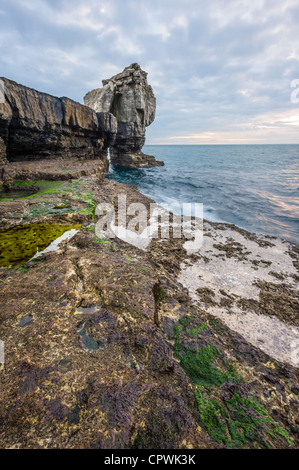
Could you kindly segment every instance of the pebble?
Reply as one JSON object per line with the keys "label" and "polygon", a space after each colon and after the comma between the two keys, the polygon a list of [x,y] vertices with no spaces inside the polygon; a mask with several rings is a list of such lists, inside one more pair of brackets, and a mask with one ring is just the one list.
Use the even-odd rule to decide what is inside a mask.
{"label": "pebble", "polygon": [[20,327],[24,327],[28,325],[32,322],[33,322],[33,316],[29,315],[25,316],[20,320],[20,321],[18,325]]}

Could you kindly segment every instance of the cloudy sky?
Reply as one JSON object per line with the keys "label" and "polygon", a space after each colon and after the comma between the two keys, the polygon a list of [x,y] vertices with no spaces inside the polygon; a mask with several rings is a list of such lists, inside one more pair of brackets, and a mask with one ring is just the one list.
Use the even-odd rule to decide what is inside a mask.
{"label": "cloudy sky", "polygon": [[121,71],[133,62],[137,62],[149,73],[148,78],[157,98],[157,120],[147,129],[147,144],[160,144],[299,143],[299,0],[67,0],[0,0],[0,75],[37,89],[59,96],[66,96],[81,102],[87,91],[101,86],[101,81]]}

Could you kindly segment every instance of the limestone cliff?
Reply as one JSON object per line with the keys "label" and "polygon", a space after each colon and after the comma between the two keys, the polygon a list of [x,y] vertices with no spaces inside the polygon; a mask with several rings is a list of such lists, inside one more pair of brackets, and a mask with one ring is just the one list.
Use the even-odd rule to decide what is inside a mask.
{"label": "limestone cliff", "polygon": [[163,162],[156,161],[154,157],[142,153],[141,150],[145,142],[145,135],[146,127],[150,125],[155,119],[156,107],[156,100],[152,88],[147,81],[147,73],[141,69],[139,65],[135,63],[124,69],[124,71],[107,80],[103,80],[103,87],[92,91],[87,94],[84,99],[84,104],[98,112],[111,113],[117,118],[118,126],[118,130],[114,144],[110,147],[111,163],[119,166],[128,167],[145,167],[163,165]]}
{"label": "limestone cliff", "polygon": [[113,142],[117,129],[117,122],[113,115],[108,115],[99,119],[97,113],[88,107],[64,97],[59,98],[25,87],[3,77],[5,102],[0,104],[0,162],[49,158],[98,158],[107,169],[107,147]]}

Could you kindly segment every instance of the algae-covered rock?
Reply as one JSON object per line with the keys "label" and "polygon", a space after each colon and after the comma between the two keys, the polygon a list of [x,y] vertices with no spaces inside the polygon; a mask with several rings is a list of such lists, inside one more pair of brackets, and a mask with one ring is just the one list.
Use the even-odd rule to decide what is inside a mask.
{"label": "algae-covered rock", "polygon": [[37,252],[45,249],[49,244],[69,230],[81,228],[80,225],[71,226],[54,224],[28,224],[6,229],[0,229],[0,267],[10,267],[21,264],[31,259]]}
{"label": "algae-covered rock", "polygon": [[[82,229],[58,251],[46,254],[39,262],[30,261],[15,269],[0,268],[1,307],[0,312],[0,337],[5,343],[5,364],[0,373],[0,448],[10,448],[183,449],[231,447],[254,448],[272,447],[277,448],[298,447],[298,370],[273,359],[193,303],[176,277],[186,253],[183,247],[184,240],[170,239],[161,244],[157,239],[145,252],[117,238],[104,244],[96,238],[95,227],[97,220],[79,213],[84,203],[90,206],[104,201],[113,203],[119,194],[126,193],[129,203],[142,201],[148,206],[151,201],[139,193],[136,187],[107,180],[100,186],[96,178],[89,177],[75,182],[61,184],[48,202],[41,200],[41,196],[33,196],[28,213],[39,222],[39,205],[43,203],[53,206],[70,204],[78,213],[46,216],[54,223],[70,216],[79,218],[83,225]],[[155,315],[158,311],[160,321],[155,324]],[[2,202],[8,206],[13,212],[11,202]]]}

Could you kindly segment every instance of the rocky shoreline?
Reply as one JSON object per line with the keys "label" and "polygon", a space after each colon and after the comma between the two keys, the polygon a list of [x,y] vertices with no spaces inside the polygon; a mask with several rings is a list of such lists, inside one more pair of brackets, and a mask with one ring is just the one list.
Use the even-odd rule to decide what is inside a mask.
{"label": "rocky shoreline", "polygon": [[60,98],[26,87],[4,77],[0,77],[1,92],[0,99],[0,165],[12,162],[52,159],[76,160],[80,159],[85,160],[96,159],[102,175],[108,168],[108,148],[110,152],[111,164],[119,166],[133,168],[145,168],[165,165],[160,161],[156,161],[155,156],[145,155],[142,151],[145,141],[146,128],[155,120],[156,100],[152,88],[147,81],[147,74],[137,63],[125,68],[123,72],[107,80],[103,80],[103,88],[91,91],[84,98],[85,105],[65,97]]}
{"label": "rocky shoreline", "polygon": [[[96,169],[95,159],[79,161],[41,162],[34,166],[27,162],[12,163],[3,167],[11,187],[35,186],[35,193],[23,198],[0,200],[1,225],[0,236],[1,252],[5,246],[6,257],[0,268],[1,299],[0,338],[5,344],[5,363],[1,371],[0,404],[0,448],[96,448],[109,449],[132,448],[298,448],[298,368],[294,367],[296,359],[296,348],[290,361],[286,361],[282,351],[271,355],[259,340],[266,339],[257,332],[256,345],[242,322],[248,313],[278,321],[291,328],[298,329],[298,298],[295,287],[298,282],[298,247],[287,242],[252,234],[224,224],[204,223],[204,245],[200,253],[190,255],[185,248],[186,239],[153,239],[145,252],[119,239],[107,240],[97,237],[95,208],[101,201],[116,205],[118,194],[126,194],[128,203],[141,202],[148,207],[152,201],[140,193],[137,188],[105,179]],[[7,235],[13,228],[22,229],[51,226],[77,227],[75,235],[61,243],[58,249],[33,259],[29,253],[34,239],[26,231],[21,239],[28,252],[29,258],[13,263]],[[161,299],[158,303],[153,289],[158,282],[161,287]],[[154,320],[158,310],[159,326]]]}
{"label": "rocky shoreline", "polygon": [[[86,94],[84,105],[38,92],[3,78],[3,95],[0,105],[0,297],[0,449],[83,448],[108,449],[287,448],[298,448],[298,406],[299,400],[298,367],[298,246],[279,239],[252,234],[231,225],[203,221],[203,245],[199,250],[190,252],[190,242],[185,237],[153,238],[133,244],[121,237],[121,230],[126,229],[119,220],[118,201],[120,196],[135,208],[142,204],[147,210],[147,224],[155,217],[149,211],[152,200],[140,193],[136,187],[104,179],[109,167],[108,148],[113,165],[142,168],[164,164],[142,153],[146,128],[155,118],[156,100],[145,73],[138,64],[132,64],[120,73],[103,82],[103,87]],[[99,204],[114,208],[120,227],[119,237],[107,238],[98,232]]]}
{"label": "rocky shoreline", "polygon": [[218,318],[222,319],[230,328],[239,333],[252,344],[266,352],[276,359],[298,367],[299,363],[298,351],[299,341],[299,320],[298,271],[297,267],[298,257],[298,246],[290,242],[273,237],[251,234],[228,224],[217,224],[206,221],[205,226],[204,243],[199,252],[190,259],[186,258],[182,265],[179,280],[188,289],[192,300]]}

